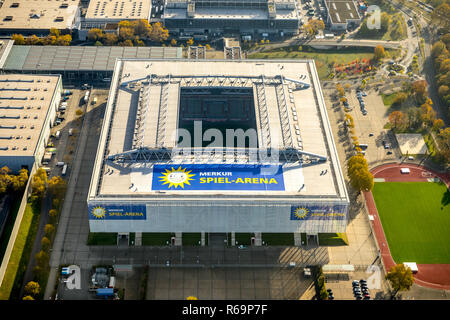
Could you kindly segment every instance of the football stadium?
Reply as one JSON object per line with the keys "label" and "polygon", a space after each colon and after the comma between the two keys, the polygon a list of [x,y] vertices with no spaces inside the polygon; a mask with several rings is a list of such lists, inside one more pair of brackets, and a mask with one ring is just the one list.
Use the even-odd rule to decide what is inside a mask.
{"label": "football stadium", "polygon": [[337,154],[315,65],[313,60],[241,60],[117,59],[107,104],[87,201],[90,228],[91,232],[142,233],[175,233],[178,237],[183,233],[221,234],[254,233],[258,245],[262,233],[288,233],[316,237],[320,233],[346,232],[349,200]]}

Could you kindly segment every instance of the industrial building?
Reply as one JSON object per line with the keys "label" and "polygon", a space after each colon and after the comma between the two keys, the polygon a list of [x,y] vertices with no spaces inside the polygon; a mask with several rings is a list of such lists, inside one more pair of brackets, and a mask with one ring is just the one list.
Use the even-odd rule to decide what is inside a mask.
{"label": "industrial building", "polygon": [[31,34],[40,35],[45,35],[49,33],[50,28],[55,28],[59,30],[63,33],[70,33],[74,29],[79,29],[79,19],[80,13],[79,6],[80,0],[47,0],[43,1],[25,0],[4,0],[0,12],[0,34],[10,35],[15,33],[27,35]]}
{"label": "industrial building", "polygon": [[142,19],[146,20],[150,20],[151,5],[151,1],[136,0],[130,1],[119,0],[115,1],[91,0],[82,24],[82,29],[86,29],[97,28],[104,29],[107,24],[117,23],[126,20],[138,20]]}
{"label": "industrial building", "polygon": [[206,0],[167,0],[162,18],[164,24],[171,32],[180,34],[180,36],[196,36],[200,41],[202,36],[210,36],[215,34],[230,33],[236,33],[261,36],[263,34],[293,35],[298,33],[300,18],[296,9],[296,4],[295,0]]}
{"label": "industrial building", "polygon": [[361,22],[361,18],[356,4],[353,0],[324,0],[327,12],[327,22],[330,29],[338,31],[340,30],[344,31],[353,26],[354,27],[358,26]]}
{"label": "industrial building", "polygon": [[96,82],[97,85],[102,83],[108,85],[112,75],[116,58],[182,58],[182,49],[171,47],[126,47],[96,46],[38,46],[12,45],[11,40],[3,40],[3,44],[0,48],[0,70],[5,73],[57,74],[61,74],[65,84],[77,84],[89,82]]}
{"label": "industrial building", "polygon": [[60,75],[34,75],[12,74],[1,74],[0,80],[0,167],[6,166],[15,172],[25,168],[30,171],[35,163],[40,166],[50,134],[50,130],[56,117],[56,112],[61,98],[62,86],[62,80]]}
{"label": "industrial building", "polygon": [[238,60],[118,59],[114,71],[87,200],[90,232],[116,232],[122,235],[132,232],[174,232],[178,240],[187,233],[216,234],[255,232],[255,245],[261,245],[262,233],[292,233],[298,245],[301,232],[315,239],[319,233],[346,232],[349,201],[330,126],[317,72],[313,60]]}

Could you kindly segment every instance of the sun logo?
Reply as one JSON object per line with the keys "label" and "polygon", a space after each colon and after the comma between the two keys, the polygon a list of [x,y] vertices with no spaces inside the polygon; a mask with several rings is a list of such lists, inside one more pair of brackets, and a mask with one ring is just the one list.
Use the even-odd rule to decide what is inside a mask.
{"label": "sun logo", "polygon": [[92,215],[96,218],[100,219],[104,218],[106,214],[106,210],[102,207],[99,206],[92,209]]}
{"label": "sun logo", "polygon": [[303,207],[302,207],[300,208],[295,209],[294,214],[296,218],[301,219],[305,219],[307,216],[309,211],[307,211],[309,210]]}
{"label": "sun logo", "polygon": [[160,181],[163,185],[168,184],[169,184],[169,188],[173,187],[177,188],[179,187],[184,188],[184,184],[190,185],[190,181],[195,180],[191,177],[195,176],[195,174],[191,174],[190,171],[186,171],[186,169],[182,169],[181,166],[179,168],[175,170],[172,166],[171,171],[167,169],[166,168],[166,172],[162,172],[162,176],[160,177]]}

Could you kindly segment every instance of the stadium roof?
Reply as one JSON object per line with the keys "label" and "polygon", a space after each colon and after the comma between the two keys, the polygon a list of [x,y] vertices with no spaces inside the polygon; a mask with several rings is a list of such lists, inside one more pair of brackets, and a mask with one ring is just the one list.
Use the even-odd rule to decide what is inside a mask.
{"label": "stadium roof", "polygon": [[79,46],[13,46],[9,55],[4,64],[2,69],[8,71],[59,71],[63,70],[72,71],[113,71],[116,59],[119,58],[181,58],[182,52],[182,48],[160,47],[141,47]]}
{"label": "stadium roof", "polygon": [[[301,197],[332,201],[348,199],[317,74],[313,60],[242,60],[238,61],[216,60],[189,61],[185,60],[123,59],[118,60],[112,82],[89,193],[89,199],[138,199],[200,199],[207,194],[212,197],[244,198],[265,196],[265,200]],[[163,152],[174,147],[174,134],[178,129],[179,105],[181,88],[202,88],[219,87],[228,89],[236,87],[253,89],[259,149],[277,148],[326,156],[326,161],[280,161],[275,164],[282,166],[284,181],[284,190],[261,189],[244,192],[235,189],[196,191],[192,188],[171,190],[162,194],[151,186],[156,176],[153,172],[157,165],[206,165],[260,165],[261,161],[253,162],[234,156],[219,160],[207,157],[200,160],[189,156],[173,154],[169,161],[163,159],[151,160],[125,159],[141,143],[148,148],[159,148]],[[125,157],[113,157],[118,153],[126,153]]]}
{"label": "stadium roof", "polygon": [[12,74],[2,74],[0,80],[0,156],[29,156],[34,154],[44,124],[46,120],[48,111],[54,97],[60,77],[59,75],[34,75]]}

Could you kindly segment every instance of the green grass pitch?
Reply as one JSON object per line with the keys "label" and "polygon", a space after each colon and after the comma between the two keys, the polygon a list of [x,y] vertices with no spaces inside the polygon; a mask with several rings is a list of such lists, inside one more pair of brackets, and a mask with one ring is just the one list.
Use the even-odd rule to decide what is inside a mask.
{"label": "green grass pitch", "polygon": [[392,256],[396,263],[413,262],[424,264],[445,264],[450,263],[450,193],[444,184],[440,183],[418,182],[383,182],[376,183],[372,191]]}

